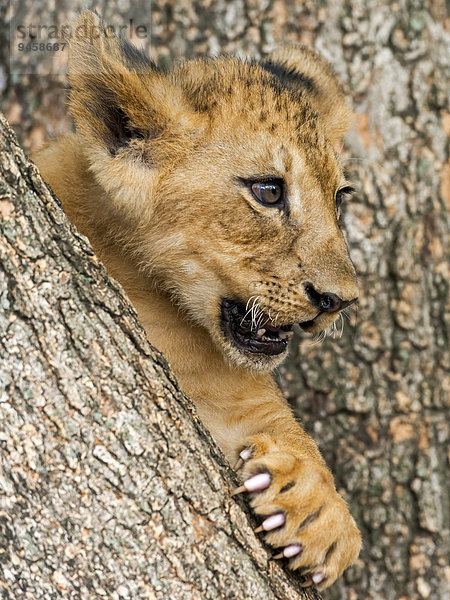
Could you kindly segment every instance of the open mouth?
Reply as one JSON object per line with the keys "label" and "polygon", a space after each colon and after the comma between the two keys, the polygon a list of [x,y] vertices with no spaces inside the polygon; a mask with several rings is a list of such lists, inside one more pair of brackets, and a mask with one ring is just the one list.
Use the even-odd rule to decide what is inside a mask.
{"label": "open mouth", "polygon": [[221,307],[222,325],[222,330],[233,342],[238,348],[249,352],[270,355],[277,355],[283,353],[286,349],[290,335],[292,331],[292,324],[279,326],[269,325],[269,316],[255,323],[251,315],[251,311],[246,310],[246,306],[242,303],[229,300],[223,298]]}

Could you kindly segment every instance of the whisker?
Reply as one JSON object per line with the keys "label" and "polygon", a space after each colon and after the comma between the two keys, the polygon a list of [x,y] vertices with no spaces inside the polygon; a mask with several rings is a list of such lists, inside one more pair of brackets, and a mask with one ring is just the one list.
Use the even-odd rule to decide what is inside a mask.
{"label": "whisker", "polygon": [[262,310],[258,313],[256,326],[255,329],[257,330],[261,328],[261,324],[264,319],[264,313]]}
{"label": "whisker", "polygon": [[268,315],[266,319],[262,324],[260,327],[265,327],[269,321],[272,322],[271,312],[269,307],[268,314]]}
{"label": "whisker", "polygon": [[269,322],[269,318],[266,318],[266,319],[262,324],[260,327],[264,328],[267,324]]}
{"label": "whisker", "polygon": [[255,323],[255,317],[256,309],[255,305],[252,306],[251,317],[251,328],[254,329]]}
{"label": "whisker", "polygon": [[299,130],[304,127],[309,123],[315,120],[313,119],[315,118],[310,118],[301,124],[301,126],[299,126],[292,132],[291,137],[297,135],[298,130]]}
{"label": "whisker", "polygon": [[248,300],[246,304],[245,310],[247,310],[250,303],[252,299],[256,297],[256,295],[252,295],[254,296],[251,296]]}
{"label": "whisker", "polygon": [[246,307],[246,312],[243,318],[242,319],[240,324],[242,325],[242,324],[247,317],[247,315],[251,312],[253,307],[252,306],[249,310],[248,307],[249,304],[253,298],[257,298],[257,296],[253,295],[255,296],[251,296],[247,302]]}
{"label": "whisker", "polygon": [[343,334],[345,323],[344,318],[342,314],[339,315],[340,319],[339,319],[341,326],[339,338],[341,338]]}
{"label": "whisker", "polygon": [[365,163],[372,166],[380,166],[380,163],[377,161],[360,157],[342,157],[341,155],[340,160],[343,163],[353,161],[362,162],[360,163]]}
{"label": "whisker", "polygon": [[344,309],[343,311],[342,309],[341,316],[344,317],[350,322],[350,318],[347,312],[345,312],[349,309]]}
{"label": "whisker", "polygon": [[256,296],[253,302],[252,309],[252,328],[256,330],[256,319],[259,314],[260,306],[260,301],[259,303],[260,296]]}
{"label": "whisker", "polygon": [[332,323],[332,327],[331,336],[335,339],[340,339],[342,336],[344,328],[344,323],[345,325],[344,318],[342,313],[343,311],[338,315],[338,320],[337,320]]}
{"label": "whisker", "polygon": [[322,344],[325,340],[327,335],[327,331],[326,329],[322,331],[317,333],[314,337],[313,339],[313,343],[314,345],[318,345]]}
{"label": "whisker", "polygon": [[341,158],[342,153],[344,146],[344,144],[342,143],[339,149],[336,153],[338,154],[339,158]]}

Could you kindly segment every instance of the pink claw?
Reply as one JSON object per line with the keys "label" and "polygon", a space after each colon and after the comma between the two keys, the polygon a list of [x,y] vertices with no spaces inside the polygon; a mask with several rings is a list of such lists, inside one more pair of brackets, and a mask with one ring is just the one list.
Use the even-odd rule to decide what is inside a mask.
{"label": "pink claw", "polygon": [[301,552],[303,547],[299,544],[294,544],[292,545],[286,546],[283,551],[283,553],[284,557],[289,558],[295,556]]}
{"label": "pink claw", "polygon": [[260,473],[253,476],[244,482],[244,484],[233,490],[231,494],[233,496],[245,492],[249,492],[266,489],[270,484],[271,478],[269,473],[263,472],[265,473]]}
{"label": "pink claw", "polygon": [[324,578],[324,574],[322,573],[313,573],[311,577],[314,583],[317,584],[318,584],[322,582]]}
{"label": "pink claw", "polygon": [[257,531],[265,530],[263,531],[269,531],[281,526],[285,523],[285,515],[282,513],[271,515],[271,516],[265,519],[260,527]]}
{"label": "pink claw", "polygon": [[242,459],[244,462],[250,459],[252,455],[252,449],[250,448],[246,448],[242,450],[239,455]]}
{"label": "pink claw", "polygon": [[244,486],[247,491],[252,491],[261,490],[267,488],[270,484],[271,478],[269,473],[264,472],[255,475],[250,478],[244,482]]}

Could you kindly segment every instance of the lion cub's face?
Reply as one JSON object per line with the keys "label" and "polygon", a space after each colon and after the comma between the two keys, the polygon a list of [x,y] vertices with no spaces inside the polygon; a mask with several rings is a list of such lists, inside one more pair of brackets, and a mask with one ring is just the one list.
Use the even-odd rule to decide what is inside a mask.
{"label": "lion cub's face", "polygon": [[79,40],[72,43],[71,70],[71,109],[79,131],[89,140],[92,170],[111,198],[111,207],[104,207],[126,241],[124,248],[138,267],[164,289],[188,317],[209,331],[211,337],[233,363],[260,370],[273,368],[284,356],[293,324],[298,323],[307,331],[319,331],[331,325],[341,310],[358,298],[355,275],[338,222],[339,204],[350,189],[333,149],[344,130],[349,117],[336,83],[326,63],[314,53],[297,46],[280,51],[261,63],[250,63],[231,58],[188,62],[165,75],[124,42],[100,38],[94,45]]}

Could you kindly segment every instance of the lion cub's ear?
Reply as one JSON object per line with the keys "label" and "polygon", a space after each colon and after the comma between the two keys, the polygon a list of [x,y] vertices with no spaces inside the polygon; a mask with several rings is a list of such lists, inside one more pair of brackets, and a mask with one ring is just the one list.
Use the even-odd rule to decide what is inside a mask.
{"label": "lion cub's ear", "polygon": [[290,43],[277,48],[261,61],[261,66],[279,78],[284,86],[304,92],[321,119],[327,136],[332,143],[340,142],[350,125],[352,114],[351,110],[347,107],[341,87],[331,67],[324,57],[314,50],[297,43]]}
{"label": "lion cub's ear", "polygon": [[185,146],[187,132],[199,127],[199,118],[189,106],[181,91],[156,66],[146,55],[124,39],[118,37],[108,30],[99,16],[93,12],[84,11],[74,26],[69,46],[69,77],[71,86],[69,107],[78,131],[96,147],[101,145],[112,155],[130,144],[164,138],[168,134],[173,146],[179,136],[180,147]]}

